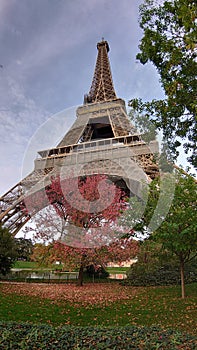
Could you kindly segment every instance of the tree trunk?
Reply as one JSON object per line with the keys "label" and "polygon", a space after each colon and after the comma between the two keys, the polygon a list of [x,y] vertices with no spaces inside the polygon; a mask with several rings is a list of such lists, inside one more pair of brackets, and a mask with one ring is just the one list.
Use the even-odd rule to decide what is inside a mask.
{"label": "tree trunk", "polygon": [[181,281],[181,289],[182,297],[184,300],[185,296],[185,288],[184,273],[184,260],[181,259],[180,261],[180,265]]}
{"label": "tree trunk", "polygon": [[84,255],[86,254],[82,255],[80,266],[78,278],[78,282],[77,285],[82,286],[83,286],[83,278],[84,268],[86,264],[85,265],[86,255]]}
{"label": "tree trunk", "polygon": [[84,266],[82,261],[80,267],[79,272],[77,285],[79,286],[83,286],[83,278]]}

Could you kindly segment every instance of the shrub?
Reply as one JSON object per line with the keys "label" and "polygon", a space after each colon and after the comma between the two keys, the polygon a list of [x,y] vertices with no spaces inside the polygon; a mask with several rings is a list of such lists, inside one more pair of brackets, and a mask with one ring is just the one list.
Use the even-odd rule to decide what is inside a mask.
{"label": "shrub", "polygon": [[59,350],[68,349],[66,350],[73,349],[79,350],[88,349],[108,349],[119,350],[136,349],[145,350],[164,349],[168,350],[177,349],[196,349],[197,345],[197,337],[191,335],[183,334],[179,331],[167,330],[163,330],[157,327],[142,327],[142,328],[130,326],[109,328],[91,327],[61,327],[55,328],[48,325],[34,325],[28,324],[6,323],[0,322],[0,348],[6,350],[10,349],[15,350],[25,349],[26,350],[43,349],[50,350],[55,349]]}
{"label": "shrub", "polygon": [[[156,265],[151,267],[144,263],[137,263],[131,266],[130,270],[127,273],[127,279],[121,283],[125,285],[140,286],[151,286],[180,284],[180,269],[178,263],[174,263],[170,262],[169,263],[165,262],[166,263]],[[189,284],[197,281],[197,261],[195,260],[190,262],[185,265],[185,283]]]}
{"label": "shrub", "polygon": [[98,266],[100,267],[96,268],[95,267],[93,264],[86,267],[86,269],[85,273],[86,273],[88,277],[93,277],[94,275],[94,278],[103,278],[101,279],[109,277],[109,273],[105,270],[103,266]]}
{"label": "shrub", "polygon": [[0,224],[0,275],[2,275],[4,276],[9,273],[17,257],[17,253],[15,240],[14,238],[8,230],[7,228],[3,228]]}

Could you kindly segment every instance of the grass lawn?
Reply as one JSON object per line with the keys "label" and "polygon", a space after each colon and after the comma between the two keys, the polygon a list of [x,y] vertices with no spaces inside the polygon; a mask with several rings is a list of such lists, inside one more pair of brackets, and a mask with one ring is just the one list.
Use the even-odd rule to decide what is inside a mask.
{"label": "grass lawn", "polygon": [[13,266],[13,268],[22,269],[40,270],[53,270],[60,269],[63,267],[60,265],[54,265],[50,267],[45,266],[38,264],[40,263],[29,261],[16,261]]}
{"label": "grass lawn", "polygon": [[[37,262],[27,261],[16,261],[13,267],[13,268],[24,269],[30,269],[35,270],[33,269],[40,270],[38,269],[45,270],[61,269],[64,267],[61,265],[54,265],[49,268],[49,267],[40,266]],[[113,273],[114,274],[127,272],[129,269],[129,267],[107,267],[106,269],[109,273]]]}
{"label": "grass lawn", "polygon": [[31,269],[35,269],[39,267],[38,263],[29,261],[16,261],[14,264],[13,268],[28,269],[26,268]]}
{"label": "grass lawn", "polygon": [[131,268],[128,267],[108,267],[107,266],[106,271],[112,274],[125,273]]}
{"label": "grass lawn", "polygon": [[78,287],[73,284],[66,284],[60,285],[56,284],[12,283],[0,283],[0,321],[7,321],[27,322],[39,324],[46,323],[54,325],[93,326],[122,326],[127,325],[148,326],[155,325],[165,328],[171,328],[197,335],[197,284],[186,285],[187,298],[183,301],[180,297],[180,286],[156,287],[134,287],[122,286],[117,283],[95,284],[86,283],[83,287]]}

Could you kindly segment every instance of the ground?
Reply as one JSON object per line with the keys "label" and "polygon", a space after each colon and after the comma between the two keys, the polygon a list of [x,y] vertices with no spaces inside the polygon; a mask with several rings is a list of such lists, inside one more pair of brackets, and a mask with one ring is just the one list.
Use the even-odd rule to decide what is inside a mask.
{"label": "ground", "polygon": [[108,304],[112,302],[123,300],[128,300],[137,293],[137,288],[130,288],[122,286],[117,283],[101,283],[103,284],[95,283],[88,283],[81,287],[77,286],[73,283],[69,284],[52,284],[54,285],[39,283],[9,283],[4,282],[2,288],[3,293],[8,294],[14,294],[30,296],[38,297],[44,299],[50,299],[56,301],[66,301],[72,304],[80,304],[81,306],[94,305],[104,305]]}
{"label": "ground", "polygon": [[182,301],[180,286],[152,287],[140,287],[122,286],[118,282],[98,283],[88,283],[81,287],[76,286],[75,283],[64,284],[0,282],[0,321],[5,321],[26,322],[36,324],[51,324],[55,326],[61,325],[84,326],[124,326],[128,325],[137,326],[157,326],[163,329],[173,329],[192,334],[197,335],[197,284],[195,283],[186,286],[187,297]]}

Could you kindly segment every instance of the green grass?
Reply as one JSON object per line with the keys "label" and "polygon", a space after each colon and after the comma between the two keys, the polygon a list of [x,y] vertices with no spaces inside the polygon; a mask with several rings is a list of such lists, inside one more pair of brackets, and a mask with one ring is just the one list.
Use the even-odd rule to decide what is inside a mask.
{"label": "green grass", "polygon": [[[37,262],[27,261],[16,261],[13,267],[14,268],[25,269],[23,268],[34,269],[39,269],[39,268],[43,270],[46,269],[47,269],[48,271],[49,267],[45,266],[40,266]],[[110,273],[120,273],[128,271],[129,267],[107,267],[106,270]],[[61,269],[64,267],[60,265],[54,265],[50,267],[50,271],[51,270],[56,269]]]}
{"label": "green grass", "polygon": [[112,274],[125,273],[129,270],[129,267],[108,267],[107,266],[106,271]]}
{"label": "green grass", "polygon": [[156,325],[165,328],[171,328],[197,335],[197,284],[186,285],[186,289],[188,297],[183,301],[180,297],[180,286],[154,287],[139,288],[139,293],[131,299],[110,303],[105,306],[100,306],[90,305],[81,307],[72,305],[65,301],[57,301],[46,299],[40,299],[35,297],[25,296],[14,294],[2,294],[2,285],[0,285],[0,296],[1,300],[0,307],[0,320],[5,321],[28,322],[37,324],[46,323],[51,324],[55,326],[69,324],[75,326],[123,326],[128,325],[147,326]]}
{"label": "green grass", "polygon": [[40,265],[39,263],[30,261],[16,261],[13,266],[13,268],[25,269],[29,269],[36,270],[34,269],[41,270],[59,270],[63,268],[63,266],[59,265],[53,265],[49,267],[48,266]]}
{"label": "green grass", "polygon": [[24,269],[28,268],[29,269],[37,269],[39,267],[38,263],[29,261],[16,261],[13,266],[13,268],[17,268]]}

